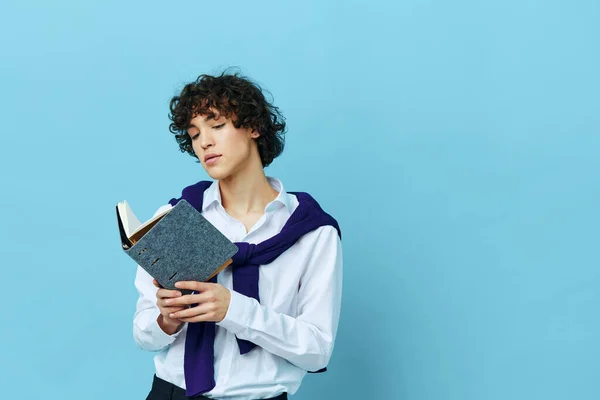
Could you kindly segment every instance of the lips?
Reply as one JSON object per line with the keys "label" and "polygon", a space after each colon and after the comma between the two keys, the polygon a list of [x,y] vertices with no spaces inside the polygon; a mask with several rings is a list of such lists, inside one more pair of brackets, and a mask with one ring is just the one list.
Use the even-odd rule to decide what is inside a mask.
{"label": "lips", "polygon": [[217,163],[220,158],[220,155],[214,155],[210,156],[207,156],[205,159],[205,164],[208,166],[210,166],[216,163]]}
{"label": "lips", "polygon": [[206,162],[213,158],[220,157],[220,155],[218,154],[209,154],[205,156],[205,162]]}

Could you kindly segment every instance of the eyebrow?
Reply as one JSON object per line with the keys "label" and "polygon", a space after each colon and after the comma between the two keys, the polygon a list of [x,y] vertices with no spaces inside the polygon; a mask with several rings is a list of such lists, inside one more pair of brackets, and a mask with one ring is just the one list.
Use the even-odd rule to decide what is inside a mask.
{"label": "eyebrow", "polygon": [[[213,115],[209,115],[203,119],[205,120],[203,121],[207,122],[212,119],[214,119],[214,117]],[[189,130],[189,128],[193,127],[199,130],[201,129],[196,126],[197,125],[191,124],[190,124],[187,129]],[[218,119],[222,116],[219,114],[216,119]]]}

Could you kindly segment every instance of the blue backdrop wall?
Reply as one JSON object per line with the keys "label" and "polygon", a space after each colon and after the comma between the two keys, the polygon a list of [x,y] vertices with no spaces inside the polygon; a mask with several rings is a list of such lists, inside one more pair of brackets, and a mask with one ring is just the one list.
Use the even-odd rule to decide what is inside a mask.
{"label": "blue backdrop wall", "polygon": [[115,220],[114,204],[126,198],[143,220],[188,184],[208,177],[190,156],[180,153],[168,127],[168,101],[188,80],[235,65],[269,91],[288,120],[286,151],[265,172],[282,179],[287,190],[310,191],[340,223],[344,236],[344,299],[338,339],[327,374],[308,375],[295,399],[396,399],[411,400],[600,399],[600,290],[599,250],[600,151],[600,4],[596,1],[386,1],[220,2],[8,1],[0,5],[0,73],[1,261],[3,278],[0,380],[3,398],[36,399],[142,399],[147,394],[153,373],[152,354],[137,349],[131,332],[137,294],[133,285],[135,267],[120,249]]}

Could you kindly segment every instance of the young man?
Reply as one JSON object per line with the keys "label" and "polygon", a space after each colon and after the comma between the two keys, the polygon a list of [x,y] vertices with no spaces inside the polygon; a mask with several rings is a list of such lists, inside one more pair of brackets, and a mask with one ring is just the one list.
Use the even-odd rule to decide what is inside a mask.
{"label": "young man", "polygon": [[155,280],[138,266],[135,285],[139,293],[133,324],[134,339],[141,349],[158,352],[154,359],[156,372],[147,400],[198,398],[212,398],[238,400],[263,399],[285,399],[297,391],[306,372],[323,372],[331,357],[339,321],[342,289],[342,258],[341,233],[335,219],[323,211],[311,196],[302,192],[286,192],[280,179],[264,175],[264,169],[283,151],[285,123],[277,108],[266,100],[259,86],[242,76],[223,74],[219,76],[202,75],[194,82],[187,84],[179,95],[170,100],[170,128],[183,152],[197,158],[213,181],[202,181],[184,188],[181,196],[160,207],[155,215],[171,207],[183,198],[191,202],[210,222],[239,247],[233,263],[210,282],[178,282],[178,288],[193,290],[192,294],[182,295],[180,291],[161,288]]}

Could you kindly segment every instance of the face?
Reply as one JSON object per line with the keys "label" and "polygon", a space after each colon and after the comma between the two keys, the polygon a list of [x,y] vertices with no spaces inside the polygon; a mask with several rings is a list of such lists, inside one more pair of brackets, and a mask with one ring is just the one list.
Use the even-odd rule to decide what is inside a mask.
{"label": "face", "polygon": [[[235,128],[231,119],[223,116],[215,109],[211,109],[215,114],[214,118],[206,115],[196,115],[190,122],[188,133],[191,139],[194,152],[211,178],[218,180],[224,179],[241,171],[253,162],[256,162],[256,156],[260,160],[256,143],[253,139],[259,137],[259,133],[249,128]],[[214,154],[216,157],[206,159]]]}

